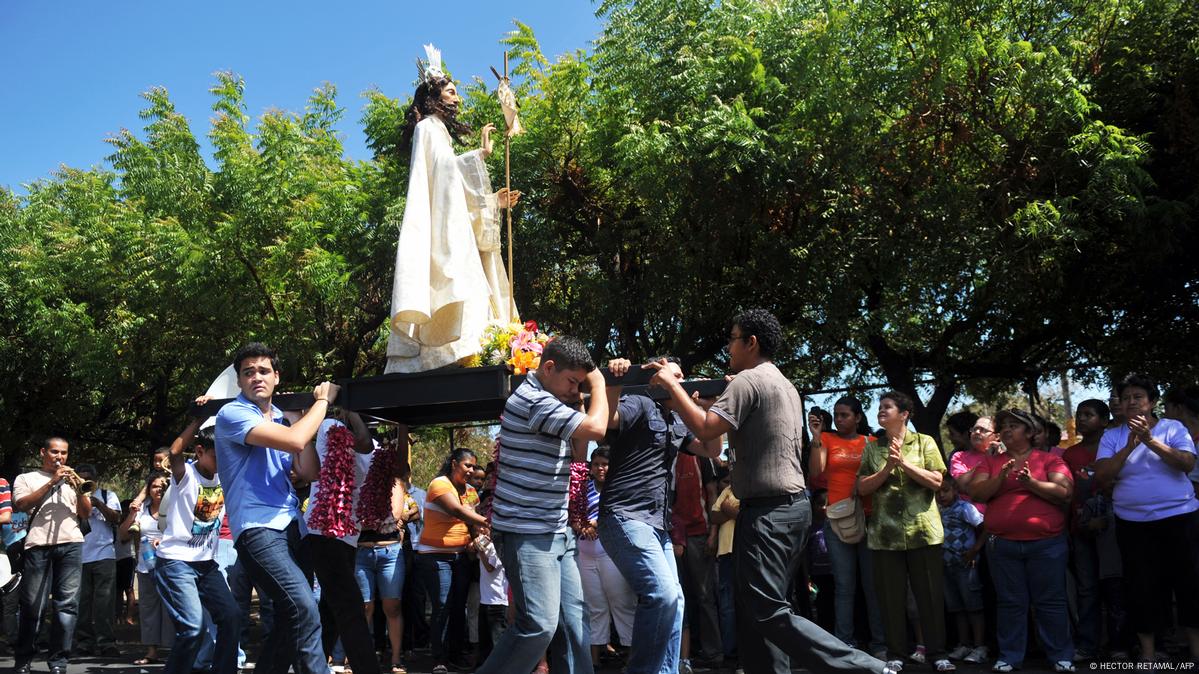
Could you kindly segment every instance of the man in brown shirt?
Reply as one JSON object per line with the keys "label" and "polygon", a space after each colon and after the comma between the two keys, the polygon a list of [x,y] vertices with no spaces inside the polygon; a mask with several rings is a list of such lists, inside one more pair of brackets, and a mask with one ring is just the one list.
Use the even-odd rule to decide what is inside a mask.
{"label": "man in brown shirt", "polygon": [[19,475],[13,485],[13,509],[31,513],[23,553],[23,575],[20,587],[20,612],[15,674],[29,674],[32,656],[36,653],[35,640],[47,599],[52,593],[54,598],[48,661],[52,674],[66,674],[78,612],[79,592],[82,568],[82,545],[84,538],[78,523],[91,517],[91,495],[77,492],[66,479],[71,469],[67,464],[69,449],[67,441],[60,437],[49,437],[40,450],[41,469]]}
{"label": "man in brown shirt", "polygon": [[754,308],[735,317],[729,335],[730,366],[736,375],[722,395],[707,411],[691,401],[682,387],[659,362],[647,366],[659,369],[650,383],[667,389],[683,422],[701,442],[729,433],[732,447],[732,492],[741,502],[733,543],[738,651],[746,674],[786,674],[792,664],[820,672],[870,672],[891,674],[885,663],[851,647],[793,611],[785,593],[798,568],[811,522],[811,507],[806,494],[800,455],[804,416],[798,391],[771,361],[782,345],[782,330],[775,316],[763,310]]}

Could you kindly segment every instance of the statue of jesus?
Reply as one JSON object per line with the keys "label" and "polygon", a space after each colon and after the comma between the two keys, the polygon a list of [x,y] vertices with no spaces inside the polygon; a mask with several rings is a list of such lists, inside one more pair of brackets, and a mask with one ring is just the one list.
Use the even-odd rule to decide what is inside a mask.
{"label": "statue of jesus", "polygon": [[439,51],[427,45],[427,62],[418,62],[421,79],[407,112],[400,151],[411,151],[409,181],[396,258],[386,372],[420,372],[451,365],[480,352],[483,329],[492,321],[507,323],[518,318],[500,253],[499,211],[518,202],[520,191],[503,189],[493,193],[485,160],[493,152],[492,123],[480,129],[480,148],[457,156],[451,144],[471,130],[456,118],[460,102],[455,83],[442,72]]}

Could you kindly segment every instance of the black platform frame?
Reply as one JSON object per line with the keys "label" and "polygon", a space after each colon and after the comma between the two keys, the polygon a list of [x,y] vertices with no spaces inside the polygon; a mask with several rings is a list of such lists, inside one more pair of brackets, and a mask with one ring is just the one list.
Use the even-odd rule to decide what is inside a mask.
{"label": "black platform frame", "polygon": [[[512,375],[505,366],[467,368],[447,368],[420,373],[394,374],[338,380],[340,391],[334,404],[377,420],[414,426],[458,424],[498,420],[507,398],[524,380],[524,375]],[[656,399],[665,399],[665,391],[647,386],[653,372],[635,367],[618,380],[608,369],[603,369],[608,385],[621,384],[627,394],[644,394]],[[273,403],[282,410],[298,410],[312,406],[312,392],[275,394]],[[727,385],[724,380],[701,379],[683,382],[688,393],[699,392],[701,397],[717,397]],[[193,415],[212,415],[233,399],[212,400],[203,407],[192,406]]]}

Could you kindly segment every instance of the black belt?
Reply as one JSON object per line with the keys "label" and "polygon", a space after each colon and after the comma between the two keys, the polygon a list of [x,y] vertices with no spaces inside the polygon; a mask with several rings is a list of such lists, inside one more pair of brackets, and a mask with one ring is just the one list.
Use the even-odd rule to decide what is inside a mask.
{"label": "black belt", "polygon": [[803,489],[795,493],[764,497],[745,498],[740,500],[741,507],[752,507],[756,508],[765,507],[775,507],[784,505],[788,505],[806,497],[806,491]]}

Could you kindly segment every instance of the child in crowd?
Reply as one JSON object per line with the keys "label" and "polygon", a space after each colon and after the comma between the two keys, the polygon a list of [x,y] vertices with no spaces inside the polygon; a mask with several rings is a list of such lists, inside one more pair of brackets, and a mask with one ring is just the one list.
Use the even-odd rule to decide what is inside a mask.
{"label": "child in crowd", "polygon": [[972,503],[960,498],[955,480],[943,480],[937,495],[944,532],[943,554],[944,568],[944,593],[947,612],[953,615],[956,621],[959,644],[948,656],[952,659],[975,663],[986,661],[987,651],[983,639],[984,626],[982,582],[978,571],[977,558],[987,539],[983,533],[983,517]]}

